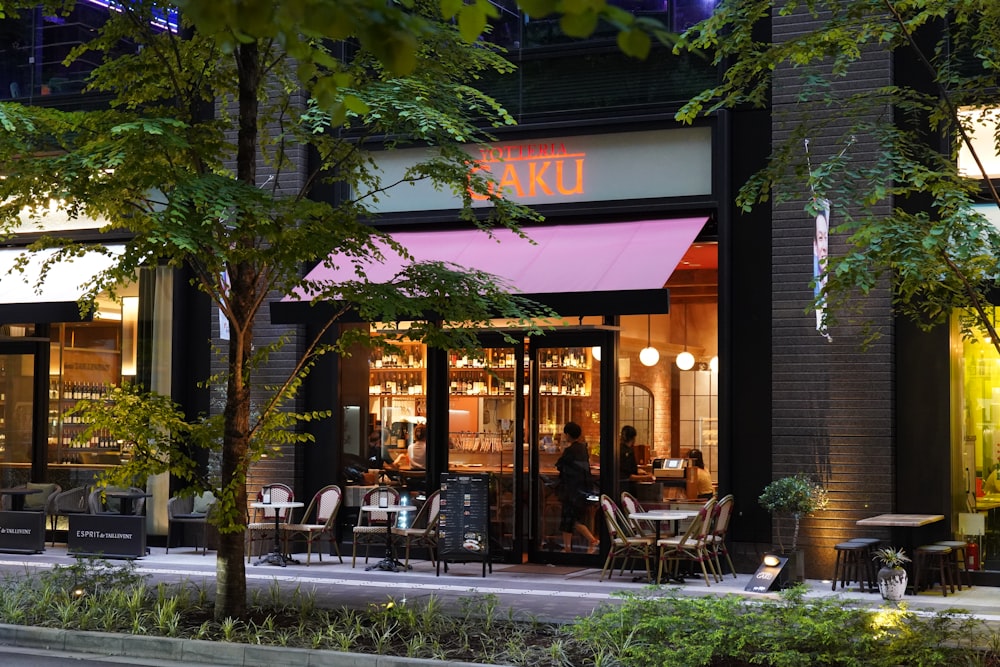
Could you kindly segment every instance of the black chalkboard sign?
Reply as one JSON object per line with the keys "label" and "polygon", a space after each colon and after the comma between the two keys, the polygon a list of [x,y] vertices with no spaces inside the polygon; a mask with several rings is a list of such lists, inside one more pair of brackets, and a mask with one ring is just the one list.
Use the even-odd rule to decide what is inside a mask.
{"label": "black chalkboard sign", "polygon": [[447,572],[447,561],[458,562],[483,561],[483,577],[490,559],[489,518],[489,474],[470,474],[442,473],[440,479],[441,499],[438,527],[438,550],[437,575],[444,561]]}

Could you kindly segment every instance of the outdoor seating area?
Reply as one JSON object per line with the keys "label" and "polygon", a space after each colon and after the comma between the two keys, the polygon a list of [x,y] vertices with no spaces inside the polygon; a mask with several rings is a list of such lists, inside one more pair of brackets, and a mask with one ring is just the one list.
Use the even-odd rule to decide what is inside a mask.
{"label": "outdoor seating area", "polygon": [[[607,495],[601,495],[601,508],[610,540],[608,555],[601,573],[602,580],[614,572],[617,563],[621,565],[619,574],[624,575],[626,567],[633,567],[636,561],[643,561],[646,567],[648,580],[662,582],[684,582],[684,574],[699,573],[707,586],[722,581],[724,560],[728,566],[731,575],[736,578],[736,571],[726,545],[727,534],[734,511],[735,498],[730,494],[720,499],[712,498],[703,503],[674,503],[661,508],[647,510],[637,498],[626,491],[621,494],[620,505]],[[654,558],[657,563],[655,578],[650,564]],[[664,530],[664,524],[668,525],[669,535]]]}

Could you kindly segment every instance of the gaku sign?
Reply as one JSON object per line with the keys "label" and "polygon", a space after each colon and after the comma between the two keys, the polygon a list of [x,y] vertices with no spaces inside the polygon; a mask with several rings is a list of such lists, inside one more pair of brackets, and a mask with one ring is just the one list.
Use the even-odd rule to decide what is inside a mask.
{"label": "gaku sign", "polygon": [[[564,142],[554,143],[539,143],[517,144],[480,149],[480,158],[475,164],[473,171],[489,172],[497,182],[497,186],[504,195],[517,201],[525,201],[545,195],[552,196],[558,194],[566,197],[584,194],[584,171],[586,154],[582,152],[569,152]],[[487,200],[486,196],[470,193],[473,198],[480,201]]]}
{"label": "gaku sign", "polygon": [[[673,129],[591,135],[567,136],[495,143],[485,147],[468,145],[472,173],[488,174],[505,197],[530,205],[560,204],[712,195],[711,129],[706,127],[686,127]],[[462,204],[457,193],[438,190],[427,180],[394,187],[372,194],[377,214],[458,209]],[[391,150],[374,156],[383,184],[403,182],[408,169],[433,155],[429,148]],[[474,196],[474,206],[488,206],[487,196]],[[366,194],[355,193],[359,199]]]}

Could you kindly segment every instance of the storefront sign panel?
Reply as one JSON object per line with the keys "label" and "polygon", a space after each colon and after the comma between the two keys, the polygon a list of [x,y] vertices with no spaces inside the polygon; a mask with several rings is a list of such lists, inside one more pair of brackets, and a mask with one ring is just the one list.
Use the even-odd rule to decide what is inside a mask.
{"label": "storefront sign panel", "polygon": [[146,517],[140,516],[109,514],[99,515],[70,515],[69,520],[69,529],[67,541],[68,552],[75,555],[88,555],[112,557],[138,558],[146,555]]}
{"label": "storefront sign panel", "polygon": [[43,512],[18,511],[2,511],[0,515],[0,551],[15,551],[38,552],[44,551],[45,533],[45,516]]}
{"label": "storefront sign panel", "polygon": [[[484,147],[468,146],[473,172],[489,173],[507,198],[529,205],[606,201],[705,195],[711,195],[711,129],[699,127],[626,133],[574,136],[501,142]],[[374,210],[379,213],[457,209],[461,206],[460,194],[438,190],[427,180],[411,184],[398,185],[379,195]],[[432,156],[430,149],[400,149],[375,155],[383,185],[403,180],[408,169]],[[475,205],[486,206],[485,197],[475,197]]]}

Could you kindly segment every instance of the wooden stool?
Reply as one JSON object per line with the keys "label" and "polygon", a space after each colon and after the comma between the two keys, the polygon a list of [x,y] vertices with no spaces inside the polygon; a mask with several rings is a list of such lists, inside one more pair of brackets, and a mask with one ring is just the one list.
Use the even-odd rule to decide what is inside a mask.
{"label": "wooden stool", "polygon": [[972,588],[971,573],[967,566],[966,555],[966,542],[957,540],[937,541],[935,544],[950,547],[953,552],[954,567],[956,572],[955,578],[957,583],[958,590],[962,591],[962,582],[961,573],[964,572],[967,586]]}
{"label": "wooden stool", "polygon": [[919,546],[915,551],[914,568],[914,593],[919,593],[921,576],[926,571],[929,576],[935,567],[939,574],[943,596],[947,596],[949,585],[952,593],[955,593],[955,580],[958,575],[954,560],[952,547],[936,544]]}
{"label": "wooden stool", "polygon": [[866,564],[865,569],[868,575],[869,588],[873,591],[877,589],[876,578],[876,570],[873,558],[875,548],[880,544],[880,540],[876,538],[869,538],[862,537],[858,538],[852,538],[846,542],[852,543],[865,544],[867,551],[865,557]]}
{"label": "wooden stool", "polygon": [[870,585],[869,569],[862,562],[868,555],[868,546],[860,542],[843,542],[835,545],[836,555],[835,568],[831,590],[836,590],[838,578],[841,582],[841,587],[845,589],[850,581],[858,581],[862,592]]}

